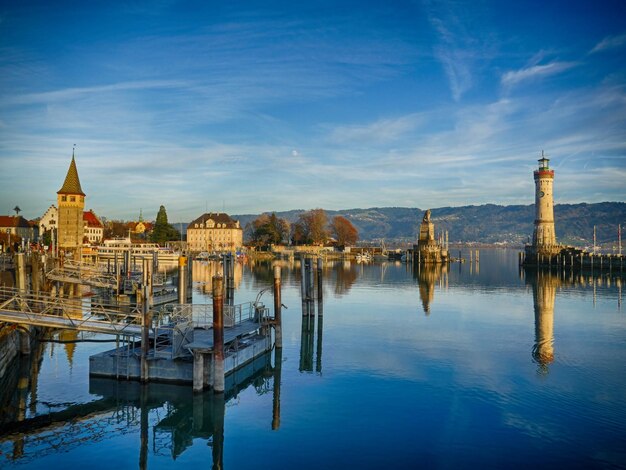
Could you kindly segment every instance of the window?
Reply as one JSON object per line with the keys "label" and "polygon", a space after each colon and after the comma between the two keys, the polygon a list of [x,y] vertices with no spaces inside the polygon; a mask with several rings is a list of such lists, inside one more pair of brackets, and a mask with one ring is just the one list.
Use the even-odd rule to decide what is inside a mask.
{"label": "window", "polygon": [[64,195],[62,196],[61,197],[61,201],[66,201],[67,199],[68,198]]}
{"label": "window", "polygon": [[75,202],[75,196],[70,196],[70,202]]}

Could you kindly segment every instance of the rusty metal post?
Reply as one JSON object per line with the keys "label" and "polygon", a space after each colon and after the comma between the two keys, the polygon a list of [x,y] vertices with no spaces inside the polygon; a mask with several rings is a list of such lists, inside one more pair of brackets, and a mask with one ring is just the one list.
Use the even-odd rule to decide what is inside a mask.
{"label": "rusty metal post", "polygon": [[282,323],[281,310],[282,306],[281,299],[281,268],[277,264],[274,268],[274,318],[275,340],[275,344],[276,348],[282,348]]}
{"label": "rusty metal post", "polygon": [[225,388],[224,371],[224,333],[223,310],[223,278],[220,276],[213,276],[212,280],[213,292],[213,374],[214,372],[213,388],[216,393],[223,393]]}

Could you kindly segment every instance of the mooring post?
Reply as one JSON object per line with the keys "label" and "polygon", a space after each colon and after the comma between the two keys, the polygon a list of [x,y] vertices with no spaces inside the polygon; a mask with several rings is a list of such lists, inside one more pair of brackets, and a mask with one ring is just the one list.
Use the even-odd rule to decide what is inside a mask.
{"label": "mooring post", "polygon": [[323,300],[323,280],[322,276],[323,270],[323,259],[320,257],[318,257],[317,262],[317,299],[320,304]]}
{"label": "mooring post", "polygon": [[41,264],[40,257],[39,253],[35,252],[31,254],[31,284],[33,293],[38,295],[40,290],[41,274]]}
{"label": "mooring post", "polygon": [[187,300],[187,302],[192,303],[193,289],[193,261],[187,263],[187,283],[185,293]]}
{"label": "mooring post", "polygon": [[187,304],[186,297],[186,270],[187,258],[184,256],[179,256],[179,266],[178,293],[178,300],[179,304]]}
{"label": "mooring post", "polygon": [[227,254],[228,262],[228,273],[226,281],[226,285],[227,305],[234,305],[234,258],[232,253]]}
{"label": "mooring post", "polygon": [[313,258],[310,258],[308,264],[308,280],[307,297],[312,303],[314,300],[315,279],[314,276],[314,268],[313,264],[314,264]]}
{"label": "mooring post", "polygon": [[274,267],[274,318],[275,340],[275,344],[276,348],[282,348],[282,327],[281,306],[282,308],[281,299],[281,270],[280,266],[276,265]]}
{"label": "mooring post", "polygon": [[150,297],[148,281],[148,276],[149,274],[146,269],[149,264],[144,260],[144,268],[142,288],[142,322],[141,345],[141,382],[144,383],[148,382],[149,378],[149,371],[147,358],[149,349],[149,331],[151,322],[149,306],[150,302]]}
{"label": "mooring post", "polygon": [[305,302],[306,298],[305,287],[306,280],[305,267],[305,258],[303,254],[300,255],[301,273],[301,296],[302,302]]}
{"label": "mooring post", "polygon": [[224,333],[223,310],[223,278],[220,276],[213,276],[212,280],[213,292],[213,364],[213,374],[214,372],[213,388],[216,393],[223,393],[225,388],[224,379]]}
{"label": "mooring post", "polygon": [[25,293],[27,288],[26,279],[26,262],[24,253],[15,253],[15,273],[17,288],[21,293]]}

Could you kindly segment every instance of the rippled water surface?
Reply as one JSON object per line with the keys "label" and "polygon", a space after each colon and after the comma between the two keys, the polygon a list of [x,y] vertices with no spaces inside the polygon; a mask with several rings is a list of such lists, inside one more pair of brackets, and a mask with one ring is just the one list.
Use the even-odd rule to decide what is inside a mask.
{"label": "rippled water surface", "polygon": [[[16,377],[30,377],[26,382],[3,377],[0,449],[0,468],[62,468],[87,463],[90,468],[208,468],[300,468],[533,467],[626,468],[626,310],[621,304],[622,290],[619,276],[583,277],[560,273],[519,273],[515,251],[481,250],[479,263],[453,264],[447,269],[418,269],[399,263],[368,264],[329,263],[324,267],[323,316],[303,317],[302,312],[299,263],[282,262],[284,345],[282,352],[258,360],[254,370],[238,373],[239,386],[220,397],[208,392],[194,396],[191,387],[88,379],[88,356],[114,347],[109,343],[45,344],[34,354],[40,361],[15,361]],[[235,302],[253,301],[260,290],[272,285],[271,265],[259,263],[237,267]],[[207,303],[206,284],[215,270],[207,264],[196,264],[194,302]],[[271,291],[261,296],[267,305],[272,305]],[[20,427],[9,422],[21,419],[28,424]]]}

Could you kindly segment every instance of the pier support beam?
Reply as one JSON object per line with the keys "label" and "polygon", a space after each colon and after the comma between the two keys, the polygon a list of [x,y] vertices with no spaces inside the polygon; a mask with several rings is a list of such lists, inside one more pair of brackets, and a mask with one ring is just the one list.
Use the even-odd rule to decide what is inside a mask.
{"label": "pier support beam", "polygon": [[274,316],[275,338],[275,344],[276,348],[282,348],[282,323],[281,310],[282,306],[281,299],[281,270],[280,266],[275,265],[274,268]]}
{"label": "pier support beam", "polygon": [[224,333],[223,310],[223,278],[220,276],[213,276],[212,280],[213,292],[213,334],[214,338],[213,347],[213,372],[214,376],[213,381],[213,388],[215,393],[223,393],[225,388],[224,365]]}

